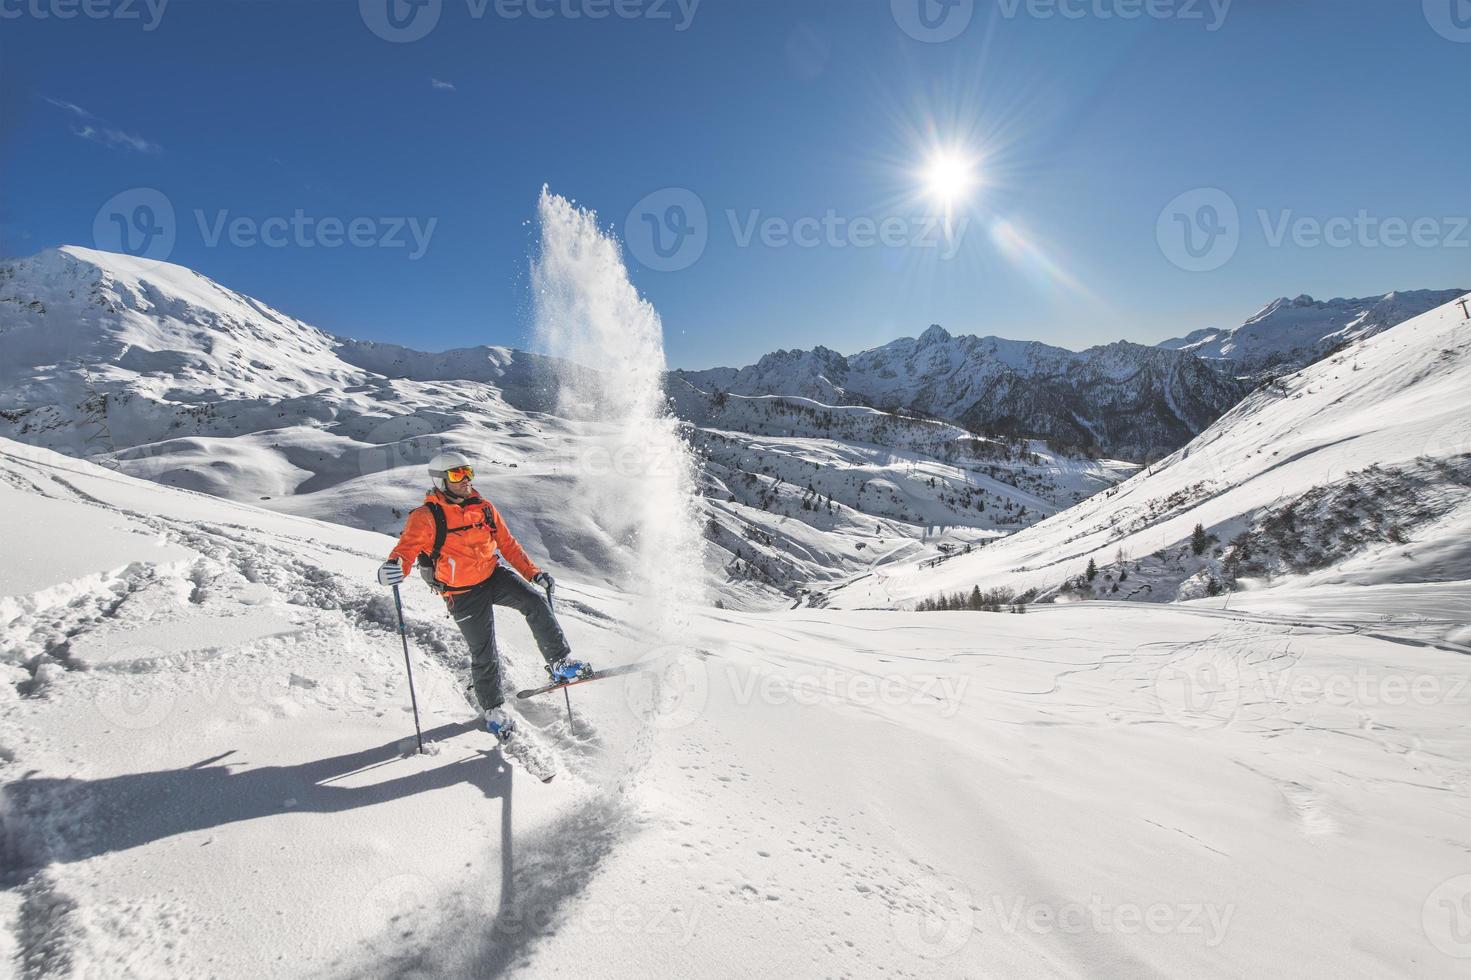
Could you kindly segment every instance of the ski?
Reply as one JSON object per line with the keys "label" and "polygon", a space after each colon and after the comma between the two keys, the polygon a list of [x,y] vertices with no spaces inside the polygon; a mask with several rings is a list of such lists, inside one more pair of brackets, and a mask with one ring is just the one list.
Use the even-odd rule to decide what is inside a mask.
{"label": "ski", "polygon": [[525,699],[561,690],[568,687],[608,678],[651,669],[649,665],[644,663],[635,663],[596,671],[571,681],[549,684],[542,687],[519,691],[517,695],[518,699]]}
{"label": "ski", "polygon": [[555,767],[542,748],[528,738],[524,733],[513,731],[507,740],[499,743],[503,755],[515,762],[532,777],[543,783],[550,783],[557,773]]}
{"label": "ski", "polygon": [[545,747],[531,738],[518,722],[504,742],[487,731],[484,712],[479,710],[473,691],[473,686],[465,689],[466,700],[477,712],[475,719],[468,724],[483,735],[489,735],[497,744],[503,756],[515,763],[524,771],[542,783],[550,783],[558,772]]}

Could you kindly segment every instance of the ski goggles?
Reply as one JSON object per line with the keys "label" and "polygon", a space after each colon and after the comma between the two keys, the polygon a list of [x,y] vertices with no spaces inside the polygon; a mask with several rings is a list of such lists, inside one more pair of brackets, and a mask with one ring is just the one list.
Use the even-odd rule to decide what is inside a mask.
{"label": "ski goggles", "polygon": [[446,472],[446,477],[449,482],[460,482],[466,480],[472,480],[474,476],[474,471],[472,466],[462,466],[449,469]]}

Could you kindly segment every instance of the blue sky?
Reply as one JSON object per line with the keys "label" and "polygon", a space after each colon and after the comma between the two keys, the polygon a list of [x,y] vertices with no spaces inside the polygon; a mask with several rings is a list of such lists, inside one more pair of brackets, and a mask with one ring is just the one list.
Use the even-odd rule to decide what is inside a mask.
{"label": "blue sky", "polygon": [[[336,333],[427,348],[530,342],[528,269],[542,184],[593,209],[627,241],[632,278],[663,315],[671,365],[746,364],[770,349],[821,344],[849,353],[941,323],[948,329],[1081,347],[1122,338],[1150,343],[1203,326],[1235,325],[1277,295],[1370,295],[1394,289],[1471,286],[1471,125],[1471,5],[1463,1],[1295,0],[988,0],[646,0],[427,0],[420,10],[389,0],[91,0],[92,10],[63,20],[82,0],[0,0],[0,253],[19,256],[62,243],[158,249],[167,241],[157,191],[174,216],[167,257]],[[921,174],[936,146],[967,162],[976,186],[955,208],[949,237]],[[423,38],[394,42],[394,22]]]}

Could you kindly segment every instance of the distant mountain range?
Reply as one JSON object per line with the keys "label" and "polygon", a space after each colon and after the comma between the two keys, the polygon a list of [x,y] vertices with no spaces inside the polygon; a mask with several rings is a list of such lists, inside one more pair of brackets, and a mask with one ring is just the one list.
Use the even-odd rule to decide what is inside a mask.
{"label": "distant mountain range", "polygon": [[1122,342],[1075,352],[1039,343],[971,336],[955,337],[934,325],[917,338],[906,338],[848,357],[823,347],[808,351],[778,351],[745,368],[678,372],[694,387],[744,395],[798,395],[836,404],[863,404],[888,409],[907,409],[954,421],[980,432],[1047,439],[1053,446],[1120,458],[1145,459],[1173,452],[1226,411],[1245,394],[1245,388],[1189,353]]}
{"label": "distant mountain range", "polygon": [[1420,290],[1370,299],[1279,299],[1233,330],[1202,330],[1152,347],[1123,341],[1076,352],[1040,343],[972,336],[953,336],[936,324],[920,335],[847,356],[820,345],[810,350],[779,350],[746,367],[675,372],[692,386],[710,393],[799,396],[830,404],[868,405],[891,411],[905,409],[953,421],[982,433],[1045,439],[1056,448],[1142,461],[1170,454],[1223,415],[1266,376],[1299,370],[1346,342],[1361,340],[1454,299],[1465,291]]}

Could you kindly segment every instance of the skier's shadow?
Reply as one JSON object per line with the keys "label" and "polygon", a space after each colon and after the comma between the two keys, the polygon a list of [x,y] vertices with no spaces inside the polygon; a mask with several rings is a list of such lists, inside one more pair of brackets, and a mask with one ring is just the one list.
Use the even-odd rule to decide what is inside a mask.
{"label": "skier's shadow", "polygon": [[[285,813],[335,813],[386,803],[468,782],[491,798],[501,798],[508,823],[512,772],[497,749],[385,779],[374,779],[371,772],[402,759],[399,740],[365,750],[290,766],[266,766],[233,771],[227,760],[234,750],[181,769],[141,772],[93,779],[26,776],[4,787],[10,820],[19,834],[20,861],[9,861],[1,884],[12,887],[49,862],[72,862],[129,849],[177,835]],[[477,722],[448,724],[424,733],[425,741],[441,741],[479,729]]]}
{"label": "skier's shadow", "polygon": [[499,903],[488,921],[483,908],[473,902],[447,905],[437,910],[438,930],[401,946],[385,958],[353,970],[348,976],[370,975],[387,980],[419,980],[424,977],[500,977],[526,964],[528,954],[542,941],[556,934],[565,923],[567,908],[581,895],[628,830],[629,807],[621,796],[603,794],[583,798],[579,805],[521,841],[514,862],[511,845],[511,797],[503,797]]}
{"label": "skier's shadow", "polygon": [[[541,939],[556,932],[563,907],[581,893],[625,831],[626,804],[617,796],[589,800],[527,838],[519,854],[513,853],[513,765],[494,749],[381,780],[377,771],[396,765],[411,766],[397,740],[368,749],[290,766],[241,767],[228,761],[233,750],[180,769],[131,773],[94,779],[26,776],[5,785],[5,866],[0,869],[0,887],[16,887],[51,862],[68,863],[134,848],[179,835],[286,813],[338,813],[378,805],[468,782],[502,804],[499,843],[499,902],[488,924],[482,907],[453,898],[436,912],[445,918],[446,930],[423,944],[410,944],[372,965],[374,974],[385,977],[443,974],[490,976],[507,972]],[[445,725],[424,733],[424,740],[440,742],[480,729],[478,722]]]}

